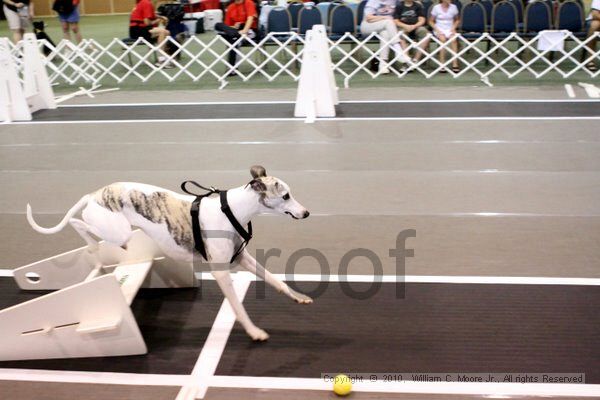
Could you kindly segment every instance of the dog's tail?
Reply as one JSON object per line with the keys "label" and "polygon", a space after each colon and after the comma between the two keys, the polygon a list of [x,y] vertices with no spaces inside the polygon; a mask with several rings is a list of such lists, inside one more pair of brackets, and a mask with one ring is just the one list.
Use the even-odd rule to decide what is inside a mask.
{"label": "dog's tail", "polygon": [[40,226],[34,221],[30,204],[27,204],[27,213],[26,211],[27,220],[31,226],[34,230],[40,233],[47,234],[52,234],[56,233],[60,231],[66,226],[69,221],[83,206],[87,204],[90,195],[86,194],[67,212],[65,216],[59,224],[53,227],[49,228],[45,228]]}

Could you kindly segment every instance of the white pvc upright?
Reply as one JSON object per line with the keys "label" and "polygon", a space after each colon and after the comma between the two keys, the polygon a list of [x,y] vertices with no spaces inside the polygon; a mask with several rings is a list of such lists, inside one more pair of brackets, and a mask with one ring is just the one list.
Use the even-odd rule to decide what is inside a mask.
{"label": "white pvc upright", "polygon": [[37,41],[34,33],[26,33],[23,38],[24,54],[24,70],[23,72],[25,96],[30,107],[30,111],[33,112],[43,109],[53,109],[57,108],[54,95],[46,70]]}
{"label": "white pvc upright", "polygon": [[307,31],[304,50],[302,67],[300,75],[294,115],[297,117],[306,117],[306,122],[313,122],[318,117],[336,117],[335,105],[339,104],[337,89],[334,77],[333,66],[331,59],[325,26],[321,25],[315,25],[311,30]]}
{"label": "white pvc upright", "polygon": [[23,89],[20,82],[15,64],[9,49],[9,43],[7,38],[0,38],[0,121],[9,122],[15,121],[30,120],[32,119],[31,113],[28,107]]}

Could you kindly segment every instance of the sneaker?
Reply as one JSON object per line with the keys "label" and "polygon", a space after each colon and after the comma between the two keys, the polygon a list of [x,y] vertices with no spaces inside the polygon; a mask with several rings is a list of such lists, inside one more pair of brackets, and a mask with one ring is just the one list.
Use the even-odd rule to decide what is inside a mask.
{"label": "sneaker", "polygon": [[411,59],[403,52],[401,52],[397,54],[397,58],[398,62],[406,64],[411,62]]}
{"label": "sneaker", "polygon": [[158,56],[158,63],[164,63],[162,62],[166,61],[167,58],[164,56]]}
{"label": "sneaker", "polygon": [[381,74],[389,74],[390,72],[389,67],[388,69],[387,61],[382,60],[379,64],[378,73]]}

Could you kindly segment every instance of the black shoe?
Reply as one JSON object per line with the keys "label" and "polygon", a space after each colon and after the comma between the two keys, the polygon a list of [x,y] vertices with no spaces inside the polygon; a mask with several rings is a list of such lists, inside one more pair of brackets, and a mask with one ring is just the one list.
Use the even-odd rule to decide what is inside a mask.
{"label": "black shoe", "polygon": [[238,76],[237,72],[235,71],[231,71],[227,76],[229,77],[233,77]]}
{"label": "black shoe", "polygon": [[373,58],[370,63],[369,69],[373,72],[378,72],[379,67],[379,63],[380,63],[379,59],[375,58]]}

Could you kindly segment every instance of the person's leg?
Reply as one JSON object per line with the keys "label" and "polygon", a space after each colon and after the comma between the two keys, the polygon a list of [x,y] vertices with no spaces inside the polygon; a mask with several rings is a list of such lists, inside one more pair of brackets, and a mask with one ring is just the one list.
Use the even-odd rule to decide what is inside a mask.
{"label": "person's leg", "polygon": [[[595,32],[599,32],[600,30],[600,20],[592,20],[590,23],[590,29],[589,27],[587,38],[591,37]],[[597,38],[594,38],[585,46],[589,48],[588,52],[591,57],[596,50],[596,48]],[[593,60],[586,64],[589,67],[587,68],[591,67],[595,69],[594,70],[596,69],[594,61]]]}
{"label": "person's leg", "polygon": [[70,41],[71,39],[70,31],[69,27],[69,23],[65,20],[61,20],[61,26],[63,33],[64,40],[65,39]]}
{"label": "person's leg", "polygon": [[[458,52],[458,44],[457,35],[453,35],[449,38],[450,42],[450,46],[453,53],[451,57],[455,57]],[[457,58],[453,58],[452,63],[452,68],[454,69],[458,69],[458,60]]]}
{"label": "person's leg", "polygon": [[70,28],[73,33],[75,37],[76,42],[79,43],[82,41],[82,36],[80,31],[79,26],[77,22],[73,22],[75,23],[70,23]]}
{"label": "person's leg", "polygon": [[[443,65],[445,62],[446,55],[445,53],[445,49],[443,46],[440,51],[440,61]],[[442,34],[438,36],[438,38],[442,44],[442,47],[446,42],[446,36],[443,34]]]}
{"label": "person's leg", "polygon": [[[229,44],[233,44],[240,36],[238,30],[223,23],[217,23],[215,26],[215,30],[221,33],[223,37]],[[237,54],[233,47],[228,54],[228,63],[232,66],[234,66],[236,62],[236,58]]]}
{"label": "person's leg", "polygon": [[387,60],[389,56],[389,47],[387,43],[390,38],[388,32],[385,28],[388,21],[394,22],[391,20],[381,20],[376,22],[371,22],[363,21],[361,24],[361,33],[366,36],[370,35],[374,32],[378,33],[380,37],[380,47],[379,58],[382,60]]}
{"label": "person's leg", "polygon": [[425,27],[418,27],[415,34],[417,39],[418,46],[416,50],[415,55],[413,59],[415,61],[419,61],[427,52],[430,40],[428,36],[429,32]]}

